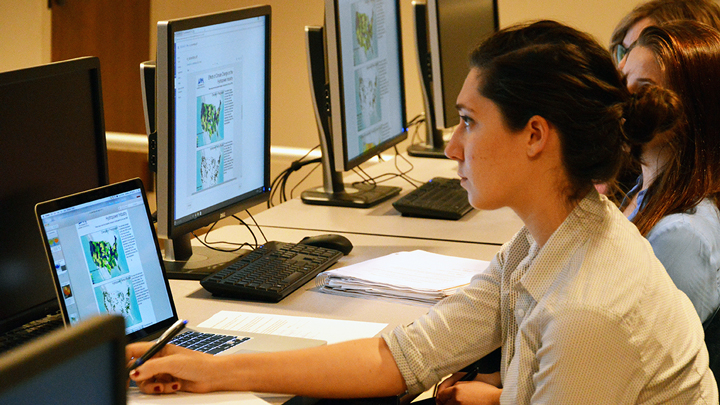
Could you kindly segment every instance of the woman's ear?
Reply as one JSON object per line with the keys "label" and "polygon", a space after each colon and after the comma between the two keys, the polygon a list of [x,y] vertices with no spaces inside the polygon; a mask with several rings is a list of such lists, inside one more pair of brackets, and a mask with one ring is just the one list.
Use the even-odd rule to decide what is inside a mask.
{"label": "woman's ear", "polygon": [[536,158],[548,147],[549,137],[554,136],[554,129],[546,119],[540,116],[536,115],[531,117],[527,123],[525,129],[527,136],[527,153],[529,158]]}

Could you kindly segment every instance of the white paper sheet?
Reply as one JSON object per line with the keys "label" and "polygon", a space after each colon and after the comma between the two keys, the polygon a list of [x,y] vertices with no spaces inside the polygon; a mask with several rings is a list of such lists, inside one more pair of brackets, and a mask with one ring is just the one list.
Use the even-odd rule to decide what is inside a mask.
{"label": "white paper sheet", "polygon": [[269,403],[253,394],[244,392],[222,392],[198,394],[182,392],[164,395],[150,395],[141,393],[138,388],[129,388],[127,397],[129,405],[161,405],[170,404],[175,405],[218,404],[227,405],[231,404],[244,405],[269,405]]}
{"label": "white paper sheet", "polygon": [[432,253],[420,250],[409,252],[399,252],[321,273],[316,278],[316,283],[323,292],[398,298],[429,303],[434,303],[455,292],[457,288],[469,284],[472,276],[485,270],[490,265],[488,261],[463,258]]}
{"label": "white paper sheet", "polygon": [[249,332],[317,339],[327,341],[328,344],[356,339],[376,336],[388,324],[380,323],[329,319],[319,318],[250,313],[230,311],[221,311],[197,326],[205,328],[223,329],[242,332]]}

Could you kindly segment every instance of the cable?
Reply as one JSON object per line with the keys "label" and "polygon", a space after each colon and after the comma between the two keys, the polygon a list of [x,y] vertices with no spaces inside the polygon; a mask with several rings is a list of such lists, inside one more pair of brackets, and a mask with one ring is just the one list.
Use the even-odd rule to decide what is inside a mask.
{"label": "cable", "polygon": [[[215,241],[211,242],[206,240],[209,234],[215,227],[218,221],[215,221],[210,227],[201,239],[194,231],[191,232],[194,237],[203,245],[208,248],[216,251],[230,253],[235,252],[240,250],[246,246],[252,249],[255,249],[252,245],[246,242],[241,243],[237,243],[225,241]],[[225,244],[232,245],[237,247],[233,249],[224,249],[211,246],[215,244]],[[252,233],[252,230],[249,231]]]}
{"label": "cable", "polygon": [[[290,166],[279,174],[271,183],[271,192],[267,203],[267,207],[270,208],[274,205],[275,196],[279,194],[279,202],[281,203],[287,201],[286,189],[288,180],[291,174],[299,170],[303,167],[309,164],[321,163],[321,158],[316,158],[309,160],[303,160],[321,145],[317,145],[300,158],[292,162]],[[298,185],[304,181],[309,176],[305,176]],[[292,197],[292,190],[291,192],[291,199]]]}
{"label": "cable", "polygon": [[[246,227],[252,236],[254,240],[254,247],[257,248],[258,246],[258,242],[257,238],[254,233],[249,226],[244,220],[240,218],[235,215],[232,217],[236,219]],[[249,213],[246,209],[246,213],[248,213],[249,215]]]}
{"label": "cable", "polygon": [[[359,166],[353,169],[356,174],[364,180],[352,183],[354,184],[367,184],[375,186],[379,184],[393,179],[399,177],[411,184],[413,187],[418,188],[423,182],[412,178],[406,174],[414,169],[414,165],[399,152],[396,145],[394,146],[395,154],[394,159],[395,167],[399,173],[384,173],[377,176],[373,177],[368,174]],[[398,157],[410,165],[409,169],[403,171],[398,165]]]}
{"label": "cable", "polygon": [[[268,240],[264,234],[264,233],[262,230],[262,229],[249,211],[250,210],[246,210],[246,212],[260,232],[266,244],[268,241]],[[245,223],[242,221],[241,221],[241,222]]]}
{"label": "cable", "polygon": [[422,141],[418,141],[419,128],[421,124],[426,124],[425,114],[424,112],[415,116],[408,124],[408,128],[414,127],[413,133],[411,137],[410,143],[414,145],[414,144],[423,143]]}
{"label": "cable", "polygon": [[[191,233],[201,244],[208,248],[216,251],[230,253],[238,251],[247,246],[248,247],[253,250],[259,246],[257,238],[251,227],[242,219],[235,215],[232,216],[248,229],[254,241],[254,245],[247,242],[239,243],[224,241],[207,241],[208,236],[218,223],[218,221],[215,221],[204,234],[203,238],[200,238],[193,230]],[[263,238],[266,244],[268,241],[259,225],[250,212],[247,210],[245,211],[252,220],[262,235]],[[225,244],[234,246],[238,246],[233,249],[224,249],[211,246],[218,244]]]}
{"label": "cable", "polygon": [[320,165],[317,165],[314,167],[291,189],[290,193],[290,197],[292,200],[293,196],[293,193],[297,187],[303,183],[308,177],[320,167]]}

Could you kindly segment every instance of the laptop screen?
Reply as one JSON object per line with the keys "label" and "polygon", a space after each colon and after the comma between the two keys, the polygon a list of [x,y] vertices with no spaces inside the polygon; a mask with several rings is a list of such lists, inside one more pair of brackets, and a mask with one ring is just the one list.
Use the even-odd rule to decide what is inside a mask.
{"label": "laptop screen", "polygon": [[54,276],[59,299],[66,322],[72,325],[99,313],[123,314],[126,325],[126,334],[130,337],[141,338],[167,326],[177,318],[160,257],[141,184],[135,180],[78,194],[38,205],[37,209],[50,260],[54,267]]}

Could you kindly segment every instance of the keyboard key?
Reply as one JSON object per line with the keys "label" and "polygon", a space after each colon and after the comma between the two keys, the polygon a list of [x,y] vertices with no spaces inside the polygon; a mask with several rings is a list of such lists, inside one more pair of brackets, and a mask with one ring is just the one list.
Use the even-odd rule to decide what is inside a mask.
{"label": "keyboard key", "polygon": [[469,204],[467,191],[459,184],[461,180],[437,177],[393,202],[393,206],[404,216],[411,216],[442,219],[448,219],[457,220],[472,210],[472,206]]}
{"label": "keyboard key", "polygon": [[250,253],[228,267],[201,280],[201,285],[215,295],[242,299],[273,302],[279,301],[313,278],[319,273],[327,269],[339,260],[344,255],[336,250],[313,246],[278,242],[269,242]]}

